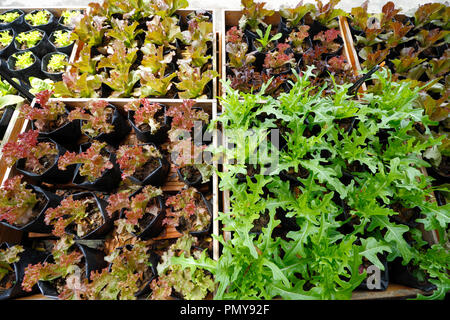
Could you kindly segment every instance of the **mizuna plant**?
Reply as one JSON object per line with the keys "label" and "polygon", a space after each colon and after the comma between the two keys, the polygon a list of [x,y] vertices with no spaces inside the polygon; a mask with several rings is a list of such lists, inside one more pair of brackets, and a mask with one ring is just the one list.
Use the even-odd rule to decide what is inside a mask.
{"label": "mizuna plant", "polygon": [[37,197],[32,188],[27,188],[27,183],[22,181],[22,176],[20,175],[6,180],[2,187],[0,189],[0,220],[3,220],[12,225],[23,225],[29,222],[37,213],[33,210],[38,201]]}
{"label": "mizuna plant", "polygon": [[[219,172],[221,189],[230,191],[230,211],[218,216],[226,231],[231,231],[231,239],[218,238],[224,248],[218,262],[207,257],[179,257],[173,261],[190,270],[201,269],[212,273],[218,286],[215,299],[350,299],[353,292],[368,275],[361,267],[364,258],[383,271],[382,256],[386,255],[388,264],[398,260],[404,265],[414,266],[436,288],[426,296],[418,295],[420,299],[443,299],[448,289],[448,262],[443,259],[446,255],[447,228],[450,221],[449,204],[440,205],[429,200],[434,189],[447,189],[443,187],[435,188],[430,185],[433,179],[423,174],[420,167],[431,165],[421,157],[425,152],[441,144],[442,138],[434,138],[429,127],[428,116],[414,104],[420,90],[411,83],[392,81],[389,71],[384,69],[374,74],[372,80],[379,81],[381,87],[378,93],[362,94],[358,101],[348,94],[350,84],[336,85],[329,89],[330,95],[322,96],[325,87],[318,89],[310,86],[315,75],[311,67],[292,84],[292,89],[275,99],[265,95],[242,94],[225,85],[226,95],[222,101],[225,111],[218,119],[227,135],[227,142],[234,144],[238,150],[248,147],[248,143],[233,132],[252,130],[287,128],[281,134],[286,143],[279,151],[278,164],[265,172],[257,173],[243,182],[236,179],[241,164],[225,163],[223,172]],[[438,230],[439,242],[431,245],[425,241],[417,223],[423,224],[425,231]],[[264,215],[267,219],[259,232],[255,232],[256,225]],[[410,216],[404,213],[414,209],[420,210],[420,215]],[[427,139],[417,139],[417,122],[422,133]],[[223,147],[213,151],[219,155],[223,154]],[[265,158],[258,159],[257,164],[264,165]],[[300,174],[286,174],[291,171]]]}
{"label": "mizuna plant", "polygon": [[69,165],[76,164],[81,164],[79,171],[79,174],[87,179],[91,182],[93,182],[97,179],[100,178],[105,171],[113,168],[113,164],[110,160],[110,158],[105,149],[108,143],[102,142],[94,141],[88,149],[84,152],[78,154],[74,152],[67,151],[64,155],[59,158],[58,163],[58,168],[61,170],[65,170]]}
{"label": "mizuna plant", "polygon": [[24,166],[24,170],[37,173],[45,171],[50,166],[54,164],[50,161],[41,161],[41,159],[53,157],[54,160],[58,153],[56,145],[50,142],[38,142],[39,130],[29,130],[18,135],[17,141],[10,141],[5,144],[2,151],[3,153],[3,159],[7,166],[12,166],[20,159],[26,159]]}

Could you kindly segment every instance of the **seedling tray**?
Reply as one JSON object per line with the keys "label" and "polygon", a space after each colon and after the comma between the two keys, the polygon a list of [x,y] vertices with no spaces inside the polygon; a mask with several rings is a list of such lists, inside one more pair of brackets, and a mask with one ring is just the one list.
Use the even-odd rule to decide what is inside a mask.
{"label": "seedling tray", "polygon": [[[218,182],[217,174],[214,171],[210,184],[203,186],[197,190],[202,192],[211,205],[213,218],[212,233],[218,235],[218,224],[216,220],[219,209]],[[19,243],[24,236],[31,240],[42,240],[55,238],[50,234],[46,234],[27,232],[29,233],[18,231],[0,224],[0,242]],[[171,167],[166,181],[161,188],[166,195],[173,195],[185,187],[185,183],[179,179],[178,174],[172,162]],[[8,139],[5,139],[5,143],[8,141],[16,141],[19,134],[31,129],[31,121],[16,115],[16,117],[10,124],[8,131]],[[8,179],[13,177],[19,173],[15,167],[7,167],[0,154],[0,180],[2,184]],[[217,115],[217,106],[215,101],[202,101],[198,100],[195,106],[203,107],[201,108],[210,115],[210,120],[214,120]],[[178,238],[182,235],[173,227],[167,227],[156,237],[151,240],[165,240]],[[55,99],[64,103],[68,108],[85,105],[94,99]],[[123,106],[127,103],[133,101],[133,99],[95,99],[96,100],[105,100],[118,108],[120,112],[126,116]],[[157,99],[159,100],[148,99],[153,103],[157,102],[169,106],[181,104],[181,102],[168,99]],[[69,189],[77,187],[71,183],[60,185],[45,185],[50,188],[61,189]],[[217,240],[213,240],[213,258],[218,260],[219,252],[219,248]],[[40,295],[25,297],[25,299],[41,299],[46,297]],[[216,136],[213,136],[212,143],[217,144]],[[132,142],[134,133],[131,131],[130,136]],[[33,99],[32,106],[37,102]],[[82,142],[83,137],[79,140]]]}
{"label": "seedling tray", "polygon": [[[204,10],[212,15],[212,28],[213,32],[212,49],[211,59],[210,63],[212,67],[211,69],[218,72],[217,64],[218,54],[219,56],[217,41],[218,37],[218,33],[216,32],[217,26],[217,15],[216,10],[212,9],[188,8],[190,9],[181,9],[176,11],[175,14],[179,15],[182,18],[186,18],[187,14],[188,15],[194,11],[199,10]],[[195,99],[198,101],[210,103],[217,100],[216,99],[218,88],[218,77],[215,77],[207,86],[211,85],[211,96],[206,99]],[[80,52],[84,46],[84,43],[80,41],[76,41],[71,58],[71,61],[76,61],[79,57]],[[155,97],[150,97],[155,101],[164,101],[168,100],[175,101],[182,101],[183,99],[176,98],[172,99]],[[126,99],[124,98],[118,98],[121,99]],[[103,98],[107,99],[108,97]]]}
{"label": "seedling tray", "polygon": [[[371,300],[375,299],[379,300],[412,298],[419,294],[425,294],[421,290],[390,282],[387,289],[383,291],[365,290],[356,289],[352,295],[352,300]],[[228,75],[226,66],[227,54],[225,49],[226,45],[225,35],[228,28],[239,25],[239,20],[242,15],[242,10],[223,10],[222,15],[222,26],[221,30],[219,51],[220,57],[220,73],[223,81],[226,81]],[[361,66],[353,41],[352,35],[348,23],[347,18],[339,16],[339,28],[344,45],[343,51],[348,63],[351,67],[353,74],[357,76],[361,74]],[[230,212],[230,191],[225,189],[222,193],[223,211],[225,214]],[[431,244],[437,243],[439,238],[436,231],[425,231],[422,227],[422,232],[425,239]],[[276,11],[273,15],[265,18],[263,22],[277,26],[280,20],[280,14]],[[226,241],[231,239],[231,233],[224,231],[222,234]],[[367,90],[366,86],[363,82],[358,92],[362,93]],[[219,88],[219,96],[224,96],[225,93],[221,85]],[[423,173],[426,174],[425,168],[421,168]],[[227,141],[225,135],[223,135],[223,141]],[[430,201],[436,201],[434,195]],[[218,106],[223,110],[224,106]],[[224,158],[224,163],[227,161]]]}

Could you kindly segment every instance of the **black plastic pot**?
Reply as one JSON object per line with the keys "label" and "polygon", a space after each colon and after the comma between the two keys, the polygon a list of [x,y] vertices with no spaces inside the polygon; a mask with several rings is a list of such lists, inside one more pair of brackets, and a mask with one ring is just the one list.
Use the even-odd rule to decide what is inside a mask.
{"label": "black plastic pot", "polygon": [[21,15],[13,21],[9,23],[0,23],[0,30],[8,29],[11,28],[17,33],[19,33],[31,29],[24,22],[24,15],[25,15],[23,11],[19,9],[10,9],[12,10],[7,10],[1,13],[17,12]]}
{"label": "black plastic pot", "polygon": [[157,144],[161,144],[166,141],[167,136],[167,132],[170,128],[170,123],[171,118],[166,116],[165,115],[167,107],[161,104],[161,111],[164,115],[164,121],[156,133],[152,134],[150,130],[144,131],[140,130],[138,126],[135,125],[134,119],[135,111],[128,111],[128,120],[138,140],[145,143],[152,142]]}
{"label": "black plastic pot", "polygon": [[37,28],[42,30],[46,32],[47,35],[50,35],[53,31],[57,25],[58,21],[55,17],[53,13],[45,9],[38,9],[30,12],[30,14],[33,14],[39,11],[47,11],[50,15],[49,22],[46,24],[35,26],[31,25],[25,18],[25,15],[24,18],[24,23],[31,29],[35,29]]}
{"label": "black plastic pot", "polygon": [[203,230],[195,231],[190,231],[189,234],[195,237],[206,235],[210,233],[211,231],[213,219],[212,208],[211,203],[204,197],[203,193],[202,193],[198,191],[201,195],[202,200],[205,204],[207,209],[210,216],[210,222],[208,227]]}
{"label": "black plastic pot", "polygon": [[397,258],[393,261],[389,263],[390,278],[392,282],[414,288],[419,289],[426,292],[429,292],[436,289],[436,286],[427,280],[423,281],[419,281],[413,274],[411,269],[409,265],[403,266],[401,260]]}
{"label": "black plastic pot", "polygon": [[34,30],[29,30],[24,32],[27,33],[37,30],[39,30],[42,34],[42,39],[35,45],[24,50],[20,48],[20,44],[17,42],[17,38],[15,38],[14,43],[15,49],[20,52],[26,51],[27,50],[31,51],[40,59],[42,59],[48,52],[52,50],[51,44],[49,43],[48,36],[43,30],[39,29],[32,29]]}
{"label": "black plastic pot", "polygon": [[15,46],[14,42],[15,42],[16,33],[15,32],[12,28],[10,28],[1,30],[0,31],[9,31],[10,34],[12,34],[13,38],[9,45],[0,50],[0,58],[5,58],[5,59],[11,55],[16,52]]}
{"label": "black plastic pot", "polygon": [[181,168],[177,168],[177,172],[179,179],[189,186],[193,187],[197,187],[196,188],[202,185],[202,177],[200,173],[197,175],[196,175],[194,179],[190,179],[184,176],[181,171]]}
{"label": "black plastic pot", "polygon": [[[87,190],[96,191],[111,191],[119,184],[121,180],[121,176],[120,169],[117,163],[115,154],[108,151],[106,151],[109,155],[109,160],[113,163],[113,168],[105,170],[101,177],[92,182],[89,181],[78,173],[80,169],[82,164],[78,164],[76,167],[72,182],[79,187]],[[91,143],[85,143],[80,146],[80,153],[86,151],[90,147]]]}
{"label": "black plastic pot", "polygon": [[287,21],[284,17],[280,16],[280,20],[278,24],[277,33],[281,33],[282,35],[280,39],[278,40],[281,42],[285,42],[285,41],[293,30],[293,29],[287,26]]}
{"label": "black plastic pot", "polygon": [[87,234],[85,236],[79,237],[73,229],[70,225],[65,228],[66,233],[74,235],[75,239],[79,240],[96,239],[102,239],[114,226],[114,221],[115,217],[110,217],[105,209],[108,205],[107,201],[98,197],[94,192],[83,192],[72,195],[74,200],[78,200],[89,197],[93,197],[95,200],[105,222],[100,226]]}
{"label": "black plastic pot", "polygon": [[[18,79],[22,81],[25,85],[29,85],[29,77],[33,77],[44,78],[44,76],[41,71],[41,61],[33,52],[32,55],[35,61],[33,64],[26,68],[18,70],[15,70],[16,59],[15,55],[19,53],[19,51],[9,57],[7,60],[7,67],[8,71],[13,77]],[[21,53],[26,51],[21,51]]]}
{"label": "black plastic pot", "polygon": [[8,106],[3,108],[4,110],[2,115],[0,119],[0,139],[2,139],[5,133],[15,109],[14,106]]}
{"label": "black plastic pot", "polygon": [[[143,240],[147,240],[154,237],[158,236],[162,232],[164,228],[163,221],[166,216],[166,209],[164,200],[162,196],[158,196],[157,198],[159,209],[158,214],[150,221],[146,227],[142,228],[142,231],[137,233],[133,233],[133,235]],[[142,189],[142,188],[133,193],[130,197],[131,198],[140,193]],[[123,209],[120,214],[120,218],[124,218],[124,213],[125,209]]]}
{"label": "black plastic pot", "polygon": [[35,174],[37,173],[27,171],[24,169],[26,160],[25,158],[18,160],[15,166],[18,171],[24,175],[30,178],[34,181],[39,183],[44,182],[52,184],[63,184],[69,182],[73,177],[74,171],[76,167],[75,165],[71,165],[66,168],[66,170],[60,170],[58,167],[58,161],[61,156],[67,151],[64,147],[55,141],[49,138],[38,138],[38,142],[50,142],[55,144],[58,151],[58,155],[55,160],[54,164],[44,172],[41,174]]}
{"label": "black plastic pot", "polygon": [[[170,169],[170,164],[164,156],[163,156],[157,160],[159,160],[159,167],[157,168],[148,175],[145,179],[141,180],[138,179],[132,175],[127,178],[135,184],[144,186],[146,185],[161,186],[165,183],[168,173]],[[152,144],[149,145],[153,145],[156,149],[156,146]]]}
{"label": "black plastic pot", "polygon": [[44,190],[37,186],[29,185],[36,193],[40,193],[47,199],[47,203],[46,203],[41,211],[33,220],[26,224],[22,226],[17,226],[9,224],[4,221],[0,221],[0,223],[6,226],[16,230],[24,232],[49,233],[52,231],[52,227],[48,225],[44,222],[45,217],[45,213],[48,208],[53,208],[57,207],[62,199],[63,198],[51,192]]}
{"label": "black plastic pot", "polygon": [[[153,275],[150,280],[145,283],[138,292],[137,292],[133,295],[137,298],[141,297],[146,298],[144,297],[151,293],[150,283],[158,276],[157,270],[157,266],[160,258],[156,253],[150,250],[149,251],[150,256],[148,262],[150,262],[151,266],[150,266]],[[132,250],[133,246],[134,245],[126,245],[125,248],[128,250]],[[108,267],[108,271],[112,271],[113,263],[110,263]],[[122,251],[123,247],[119,247],[115,250],[119,250]]]}
{"label": "black plastic pot", "polygon": [[69,59],[67,55],[61,52],[49,52],[42,58],[41,65],[41,69],[42,73],[46,75],[46,77],[56,82],[61,81],[62,81],[62,75],[65,71],[57,72],[58,73],[49,72],[47,68],[50,60],[52,56],[56,54],[60,54],[64,55],[67,59],[67,63]]}
{"label": "black plastic pot", "polygon": [[[108,263],[104,260],[105,254],[103,251],[89,247],[80,243],[75,242],[79,249],[82,253],[84,257],[86,267],[85,274],[86,278],[89,279],[92,271],[99,271],[107,267]],[[52,281],[38,281],[38,287],[41,293],[48,298],[57,299],[59,295],[57,289],[55,285]],[[51,254],[46,257],[45,262],[55,263],[53,257]]]}
{"label": "black plastic pot", "polygon": [[[114,146],[116,146],[120,143],[121,139],[125,137],[131,130],[130,126],[128,125],[128,121],[123,117],[117,108],[117,107],[109,103],[107,107],[113,108],[112,125],[114,126],[114,130],[110,133],[102,133],[95,137],[89,137],[92,139],[100,141],[106,142]],[[83,120],[82,123],[83,125]]]}
{"label": "black plastic pot", "polygon": [[55,42],[54,44],[55,39],[54,32],[62,29],[58,29],[53,32],[50,35],[48,39],[49,42],[51,47],[52,47],[53,51],[64,53],[69,56],[71,55],[75,42],[76,41],[72,41],[72,43],[66,46],[60,47],[56,46]]}
{"label": "black plastic pot", "polygon": [[[24,291],[21,285],[24,277],[25,272],[25,268],[30,264],[36,264],[45,260],[46,254],[35,250],[30,248],[24,247],[24,251],[19,254],[20,260],[17,262],[13,263],[14,272],[15,276],[15,281],[13,285],[8,289],[4,291],[0,292],[0,300],[4,300],[8,299],[17,298],[30,295],[39,292],[39,289],[37,285],[32,288],[31,292]],[[0,245],[0,249],[4,250],[15,245],[5,242]]]}
{"label": "black plastic pot", "polygon": [[[69,122],[54,130],[49,132],[39,131],[39,135],[40,137],[52,139],[60,144],[66,145],[70,145],[76,143],[81,135],[80,120],[74,120]],[[33,120],[32,120],[31,125],[33,130],[37,130]],[[66,108],[67,115],[69,112]]]}

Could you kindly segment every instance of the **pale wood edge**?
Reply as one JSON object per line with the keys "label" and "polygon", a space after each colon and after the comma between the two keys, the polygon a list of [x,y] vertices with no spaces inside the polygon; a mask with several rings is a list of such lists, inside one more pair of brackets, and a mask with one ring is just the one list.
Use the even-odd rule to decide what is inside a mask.
{"label": "pale wood edge", "polygon": [[[358,56],[356,50],[354,46],[352,35],[349,26],[348,21],[346,17],[340,16],[339,19],[339,25],[344,44],[344,49],[347,59],[352,67],[354,75],[357,76],[361,73],[361,68]],[[364,92],[367,88],[364,82],[360,88],[360,92]]]}

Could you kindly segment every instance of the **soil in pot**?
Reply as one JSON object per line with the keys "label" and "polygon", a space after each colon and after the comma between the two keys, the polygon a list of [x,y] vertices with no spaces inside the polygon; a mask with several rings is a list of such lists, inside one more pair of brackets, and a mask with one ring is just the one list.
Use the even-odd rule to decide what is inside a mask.
{"label": "soil in pot", "polygon": [[35,219],[40,214],[47,204],[48,200],[46,199],[44,195],[38,192],[32,192],[36,195],[37,202],[29,213],[28,217],[28,220],[18,224],[14,224],[14,226],[19,228],[27,224],[31,221]]}
{"label": "soil in pot", "polygon": [[137,169],[133,175],[135,178],[141,181],[145,180],[152,172],[159,168],[161,164],[160,163],[159,158],[150,158],[145,164]]}
{"label": "soil in pot", "polygon": [[31,165],[26,160],[25,162],[23,170],[28,171],[26,172],[34,173],[37,175],[41,175],[53,166],[57,160],[59,156],[58,154],[52,154],[50,155],[44,155],[43,157],[39,158],[40,167],[36,167]]}
{"label": "soil in pot", "polygon": [[159,202],[158,198],[154,198],[149,201],[145,210],[144,214],[141,219],[138,220],[137,229],[135,233],[135,234],[140,235],[149,225],[158,215],[160,213],[160,209]]}
{"label": "soil in pot", "polygon": [[67,231],[76,235],[81,238],[87,235],[101,226],[105,223],[103,215],[97,203],[96,199],[92,196],[87,196],[82,200],[86,205],[86,212],[88,213],[88,217],[81,223],[76,223],[78,224],[73,223],[67,226]]}
{"label": "soil in pot", "polygon": [[189,185],[193,185],[192,186],[201,184],[202,180],[202,177],[200,172],[196,167],[192,166],[184,166],[179,169],[180,174],[182,179]]}

